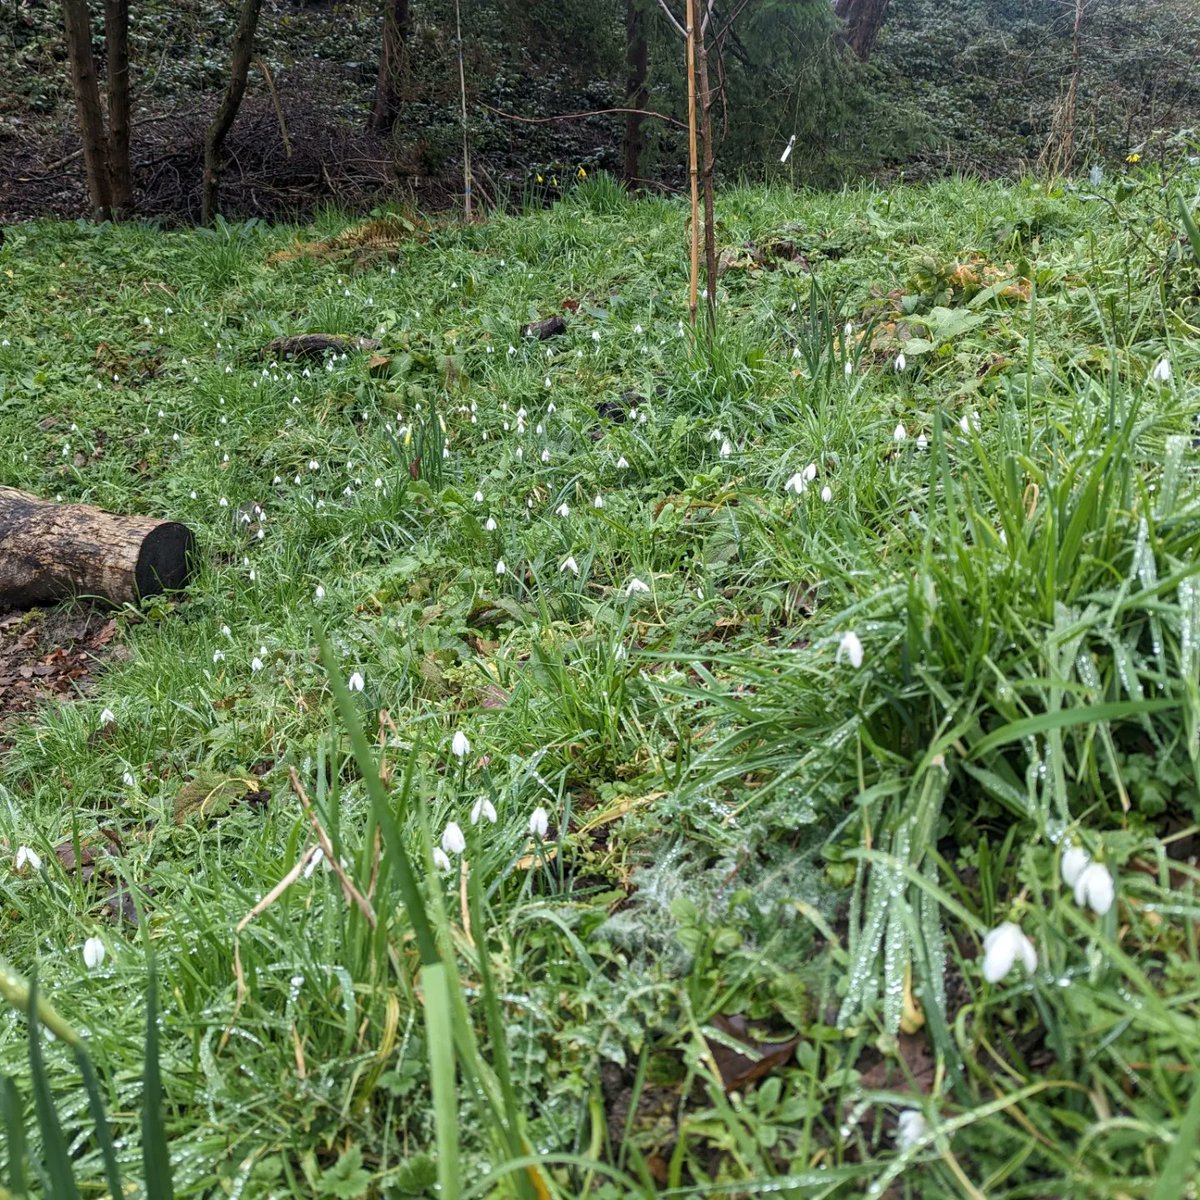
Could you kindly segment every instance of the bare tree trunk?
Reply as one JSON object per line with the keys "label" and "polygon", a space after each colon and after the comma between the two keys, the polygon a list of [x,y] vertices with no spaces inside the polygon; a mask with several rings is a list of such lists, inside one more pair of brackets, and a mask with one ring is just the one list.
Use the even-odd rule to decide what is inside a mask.
{"label": "bare tree trunk", "polygon": [[381,49],[374,104],[368,122],[370,128],[385,132],[391,129],[399,112],[401,88],[406,71],[407,45],[409,33],[409,0],[385,0]]}
{"label": "bare tree trunk", "polygon": [[110,218],[113,206],[109,166],[109,149],[101,108],[97,73],[92,50],[90,19],[87,0],[63,0],[63,17],[72,75],[72,83],[83,146],[83,154],[90,201],[94,215],[102,219]]}
{"label": "bare tree trunk", "polygon": [[134,208],[130,147],[130,88],[128,42],[128,0],[105,0],[105,26],[109,131],[108,143],[109,155],[108,165],[112,203],[115,217],[131,216]]}
{"label": "bare tree trunk", "polygon": [[262,0],[242,0],[238,23],[232,45],[229,80],[217,112],[206,134],[201,203],[201,223],[209,224],[218,210],[221,152],[224,141],[236,118],[245,92],[253,51],[253,46]]}
{"label": "bare tree trunk", "polygon": [[869,59],[880,29],[884,23],[890,0],[835,0],[834,11],[846,24],[841,38],[864,63]]}
{"label": "bare tree trunk", "polygon": [[[645,13],[640,0],[626,0],[625,10],[627,79],[627,104],[631,109],[644,110],[649,100],[648,85],[648,45]],[[633,189],[641,176],[641,158],[644,150],[643,117],[640,112],[628,112],[626,116],[623,144],[623,178],[627,187]]]}
{"label": "bare tree trunk", "polygon": [[715,331],[716,319],[715,311],[717,279],[717,263],[715,245],[714,162],[713,132],[711,118],[711,101],[707,65],[707,50],[705,36],[706,21],[699,26],[696,35],[697,67],[703,147],[702,179],[704,208],[704,241],[707,285],[706,289],[708,325],[710,333]]}

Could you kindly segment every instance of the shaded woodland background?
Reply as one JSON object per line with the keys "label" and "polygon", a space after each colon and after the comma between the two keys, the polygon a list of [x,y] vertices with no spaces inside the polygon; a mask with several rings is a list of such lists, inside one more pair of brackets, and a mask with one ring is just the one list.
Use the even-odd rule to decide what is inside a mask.
{"label": "shaded woodland background", "polygon": [[[258,8],[245,97],[221,148],[220,212],[231,218],[302,216],[329,202],[356,211],[398,201],[429,209],[462,201],[463,137],[456,11],[452,0],[316,3],[107,0],[102,4],[0,0],[0,219],[88,215],[90,207],[64,27],[64,10],[89,21],[103,107],[112,21],[128,21],[130,206],[138,215],[188,221],[199,219],[206,133],[228,88],[232,45],[247,6]],[[833,186],[861,176],[921,179],[956,171],[984,175],[1076,171],[1190,149],[1200,128],[1200,6],[1189,0],[821,0],[729,0],[714,7],[709,38],[715,95],[712,110],[719,174]],[[668,190],[686,186],[686,115],[682,43],[655,0],[460,0],[462,65],[475,199],[486,206],[548,202],[584,170],[606,169],[636,187]],[[600,111],[644,107],[660,118]],[[794,149],[783,165],[779,155],[794,135]]]}

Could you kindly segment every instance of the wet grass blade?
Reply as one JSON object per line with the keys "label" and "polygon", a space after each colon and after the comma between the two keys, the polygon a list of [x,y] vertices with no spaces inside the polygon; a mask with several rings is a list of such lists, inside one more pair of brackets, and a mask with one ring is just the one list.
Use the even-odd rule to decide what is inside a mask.
{"label": "wet grass blade", "polygon": [[95,1127],[95,1136],[104,1162],[106,1179],[110,1193],[113,1197],[122,1196],[123,1192],[111,1129],[109,1125],[97,1075],[89,1057],[83,1047],[76,1047],[75,1052],[76,1060],[80,1070],[88,1097],[89,1107]]}
{"label": "wet grass blade", "polygon": [[162,1113],[162,1092],[158,1040],[157,990],[156,969],[151,959],[146,1002],[147,1015],[145,1060],[143,1080],[142,1122],[143,1155],[146,1200],[173,1200],[174,1195],[168,1145]]}
{"label": "wet grass blade", "polygon": [[3,1119],[8,1165],[8,1187],[13,1195],[22,1196],[27,1194],[25,1168],[27,1152],[23,1114],[20,1096],[12,1077],[4,1076],[0,1082],[0,1115]]}
{"label": "wet grass blade", "polygon": [[[42,1152],[49,1200],[77,1200],[79,1193],[74,1178],[66,1140],[58,1119],[40,1044],[40,1026],[36,1017],[28,1021],[28,1043],[30,1070],[35,1110],[42,1142]],[[37,1013],[37,983],[35,975],[29,982],[29,1011]]]}

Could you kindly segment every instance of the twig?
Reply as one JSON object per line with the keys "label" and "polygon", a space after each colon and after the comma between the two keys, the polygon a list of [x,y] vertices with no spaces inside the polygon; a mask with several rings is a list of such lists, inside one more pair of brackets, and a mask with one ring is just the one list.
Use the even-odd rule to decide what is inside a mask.
{"label": "twig", "polygon": [[263,58],[259,56],[255,61],[263,76],[277,116],[281,135],[287,158],[292,158],[292,151],[285,118],[271,74]]}
{"label": "twig", "polygon": [[656,118],[666,123],[682,129],[688,128],[685,123],[668,115],[652,110],[623,107],[619,107],[580,111],[539,118],[525,117],[492,107],[481,102],[478,107],[507,119],[526,124],[542,124],[609,114],[636,114]]}

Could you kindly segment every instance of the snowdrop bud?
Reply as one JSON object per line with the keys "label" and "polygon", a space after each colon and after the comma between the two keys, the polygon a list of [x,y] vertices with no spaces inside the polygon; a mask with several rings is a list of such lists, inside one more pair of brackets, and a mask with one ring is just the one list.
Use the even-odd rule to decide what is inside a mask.
{"label": "snowdrop bud", "polygon": [[489,516],[484,527],[486,531],[491,532],[495,531],[497,528],[497,523],[493,517]]}
{"label": "snowdrop bud", "polygon": [[820,495],[823,502],[828,503],[832,500],[833,493],[830,487],[827,485],[822,488]]}
{"label": "snowdrop bud", "polygon": [[356,671],[348,678],[347,685],[349,690],[355,692],[363,692],[365,685],[365,681],[363,676],[360,672]]}
{"label": "snowdrop bud", "polygon": [[864,660],[864,650],[861,641],[856,633],[852,631],[848,631],[840,637],[836,658],[836,662],[840,662],[844,656],[855,670],[861,668]]}
{"label": "snowdrop bud", "polygon": [[623,455],[617,460],[616,467],[622,470],[629,468],[629,463]]}
{"label": "snowdrop bud", "polygon": [[601,495],[597,494],[592,502],[593,508],[598,509],[604,508],[605,504],[603,497]]}
{"label": "snowdrop bud", "polygon": [[732,445],[728,439],[725,439],[722,443],[719,452],[720,457],[723,459],[730,457],[733,451]]}
{"label": "snowdrop bud", "polygon": [[560,573],[569,572],[575,576],[579,576],[579,569],[576,561],[573,556],[570,556],[562,562],[559,569]]}
{"label": "snowdrop bud", "polygon": [[439,871],[446,872],[451,870],[452,865],[448,855],[439,847],[435,847],[432,854],[434,865]]}
{"label": "snowdrop bud", "polygon": [[1074,884],[1074,897],[1078,906],[1091,908],[1094,913],[1101,916],[1107,913],[1112,906],[1115,896],[1115,885],[1111,874],[1106,867],[1098,863],[1089,863],[1080,873]]}
{"label": "snowdrop bud", "polygon": [[628,582],[624,590],[625,597],[629,597],[635,594],[645,594],[650,592],[650,587],[643,581],[635,577]]}
{"label": "snowdrop bud", "polygon": [[1019,959],[1029,975],[1037,969],[1037,953],[1032,943],[1015,923],[1005,922],[986,934],[983,944],[984,956],[982,970],[985,980],[990,983],[998,983],[1006,977]]}
{"label": "snowdrop bud", "polygon": [[135,786],[136,782],[134,775],[128,770],[122,773],[122,781],[125,786],[131,788]]}
{"label": "snowdrop bud", "polygon": [[916,439],[916,445],[919,450],[926,450],[928,446],[928,440],[925,434],[921,432]]}
{"label": "snowdrop bud", "polygon": [[263,668],[263,663],[257,656],[252,659],[250,666],[252,672],[260,672]]}
{"label": "snowdrop bud", "polygon": [[506,573],[507,569],[506,565],[503,559],[497,561],[495,568],[495,574],[500,577]]}
{"label": "snowdrop bud", "polygon": [[477,490],[474,494],[473,499],[475,503],[482,503],[484,500],[484,495],[482,490]]}
{"label": "snowdrop bud", "polygon": [[532,812],[529,822],[529,828],[532,835],[540,839],[545,839],[548,833],[549,823],[548,813],[543,807],[539,806]]}
{"label": "snowdrop bud", "polygon": [[815,479],[817,472],[817,468],[815,463],[810,462],[805,468],[802,473],[805,481],[810,482]]}
{"label": "snowdrop bud", "polygon": [[304,868],[303,875],[304,879],[309,879],[324,859],[324,853],[321,847],[314,848],[313,854]]}
{"label": "snowdrop bud", "polygon": [[899,1114],[895,1136],[896,1145],[898,1150],[903,1151],[909,1149],[923,1139],[929,1132],[928,1125],[922,1113],[913,1109],[908,1109]]}
{"label": "snowdrop bud", "polygon": [[570,509],[567,503],[565,501],[555,509],[556,514],[565,519],[570,515]]}
{"label": "snowdrop bud", "polygon": [[845,376],[850,377],[853,372],[853,363],[848,359],[844,365],[844,372]]}
{"label": "snowdrop bud", "polygon": [[893,432],[894,441],[900,442],[906,439],[908,435],[905,427],[902,423],[898,423]]}
{"label": "snowdrop bud", "polygon": [[114,723],[116,718],[114,714],[110,708],[106,707],[102,710],[99,720],[102,727]]}
{"label": "snowdrop bud", "polygon": [[466,846],[464,834],[459,825],[451,820],[446,826],[441,837],[441,847],[446,854],[461,855],[465,850]]}
{"label": "snowdrop bud", "polygon": [[20,845],[15,856],[15,868],[19,873],[27,866],[34,872],[40,871],[42,864],[41,858],[32,848]]}
{"label": "snowdrop bud", "polygon": [[478,824],[481,818],[484,818],[494,825],[499,818],[493,803],[487,797],[479,797],[472,808],[470,819],[473,825]]}
{"label": "snowdrop bud", "polygon": [[326,593],[324,587],[318,584],[314,591],[314,601],[319,602],[324,599]]}
{"label": "snowdrop bud", "polygon": [[455,732],[452,739],[451,748],[454,755],[462,760],[470,751],[470,744],[465,734],[460,730]]}
{"label": "snowdrop bud", "polygon": [[1152,377],[1156,382],[1167,384],[1171,379],[1172,375],[1172,370],[1170,361],[1168,357],[1164,356],[1158,361],[1153,370]]}
{"label": "snowdrop bud", "polygon": [[100,938],[93,936],[85,940],[82,951],[83,960],[87,970],[95,972],[103,962],[106,956],[106,947]]}
{"label": "snowdrop bud", "polygon": [[[898,372],[902,372],[906,369],[907,361],[902,350],[896,357],[894,364],[895,370]],[[919,1114],[915,1114],[912,1114],[919,1117]]]}

